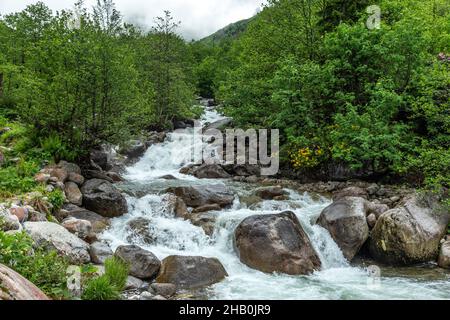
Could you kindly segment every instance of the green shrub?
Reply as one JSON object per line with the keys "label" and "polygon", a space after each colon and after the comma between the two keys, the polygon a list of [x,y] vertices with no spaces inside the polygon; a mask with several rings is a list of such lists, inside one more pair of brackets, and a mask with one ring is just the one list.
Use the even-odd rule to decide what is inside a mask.
{"label": "green shrub", "polygon": [[53,207],[53,211],[57,211],[57,210],[61,209],[64,204],[65,200],[64,192],[58,189],[55,189],[47,195],[49,201],[52,205]]}
{"label": "green shrub", "polygon": [[122,260],[119,258],[113,257],[105,260],[105,276],[109,279],[110,283],[116,287],[119,291],[123,291],[125,287],[127,280],[129,269],[128,265]]}
{"label": "green shrub", "polygon": [[78,155],[75,150],[70,150],[63,141],[61,137],[54,133],[49,136],[40,139],[40,144],[42,148],[43,153],[50,156],[54,158],[55,162],[59,162],[61,160],[74,161]]}
{"label": "green shrub", "polygon": [[67,280],[66,271],[68,267],[68,262],[54,251],[49,252],[40,248],[36,249],[32,248],[33,243],[31,238],[26,233],[18,233],[10,235],[0,231],[0,263],[4,264],[11,268],[36,285],[45,293],[50,297],[54,299],[60,299],[69,297],[67,289]]}
{"label": "green shrub", "polygon": [[82,298],[84,300],[118,300],[120,297],[120,293],[124,290],[128,275],[128,265],[120,259],[115,257],[105,260],[105,273],[101,276],[88,279],[84,288]]}
{"label": "green shrub", "polygon": [[83,292],[82,299],[85,300],[118,300],[120,297],[120,293],[114,285],[110,282],[109,278],[105,275],[99,277],[91,279],[87,284]]}

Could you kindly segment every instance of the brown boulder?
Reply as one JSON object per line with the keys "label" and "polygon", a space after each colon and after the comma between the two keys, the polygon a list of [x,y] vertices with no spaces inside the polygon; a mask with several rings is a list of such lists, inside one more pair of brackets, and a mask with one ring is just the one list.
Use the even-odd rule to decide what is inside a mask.
{"label": "brown boulder", "polygon": [[268,273],[278,272],[293,275],[300,275],[309,274],[316,270],[320,270],[321,264],[320,259],[312,245],[309,238],[303,229],[298,219],[293,212],[286,212],[279,214],[257,215],[246,218],[237,228],[235,232],[235,243],[241,262],[252,268]]}

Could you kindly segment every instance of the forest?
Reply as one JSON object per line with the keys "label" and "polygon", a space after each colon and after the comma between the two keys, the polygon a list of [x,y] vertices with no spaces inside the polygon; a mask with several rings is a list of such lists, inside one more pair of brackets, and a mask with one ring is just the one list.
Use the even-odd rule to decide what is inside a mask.
{"label": "forest", "polygon": [[[66,224],[68,202],[97,213],[109,223],[141,203],[139,199],[127,205],[134,190],[125,196],[112,185],[126,180],[117,173],[93,159],[93,153],[106,144],[126,149],[129,142],[164,133],[159,143],[177,127],[177,123],[201,119],[204,109],[199,103],[202,98],[212,101],[220,114],[229,117],[236,128],[279,129],[281,170],[273,179],[310,183],[336,181],[344,185],[362,181],[364,192],[374,184],[378,191],[365,195],[373,207],[363,214],[364,234],[354,253],[345,256],[350,262],[358,252],[366,251],[370,238],[384,217],[369,210],[398,210],[406,196],[397,190],[432,191],[448,214],[450,179],[450,0],[378,0],[375,8],[369,0],[268,0],[254,17],[233,24],[204,39],[194,40],[183,38],[180,31],[182,23],[168,11],[156,12],[152,29],[126,22],[112,0],[98,0],[93,8],[78,0],[72,10],[52,11],[43,1],[32,4],[22,11],[0,16],[0,277],[3,265],[15,270],[36,285],[48,297],[55,299],[73,299],[68,291],[66,270],[70,262],[58,252],[36,248],[32,239],[24,233],[7,233],[21,230],[24,223],[54,222],[62,225],[91,249],[103,229],[92,239]],[[95,272],[87,250],[77,263],[86,277],[85,290],[79,298],[87,300],[118,300],[127,283],[129,266],[115,256],[101,261],[106,271],[100,276]],[[436,261],[441,247],[442,231],[430,241],[428,233],[417,241],[432,248],[418,259],[407,256],[401,263]],[[233,203],[234,196],[219,189],[217,203],[201,203],[206,206],[182,206],[186,212],[222,210]],[[277,184],[268,195],[262,191],[256,198],[260,200],[288,201],[290,195]],[[8,224],[11,215],[18,216],[26,203],[28,219],[34,211],[36,221],[18,223],[15,230]],[[101,193],[114,199],[95,211],[86,200]],[[372,250],[390,262],[410,249],[405,245],[395,257],[385,258],[378,247]],[[448,221],[441,222],[448,246],[450,252]],[[212,222],[201,217],[192,224],[199,227]],[[181,167],[164,178],[177,180]],[[220,167],[219,176],[214,178],[232,178]],[[79,199],[68,199],[74,188]],[[321,266],[316,255],[313,267]],[[377,193],[385,183],[387,191]],[[366,214],[376,221],[366,221]],[[288,215],[281,219],[295,219]]]}

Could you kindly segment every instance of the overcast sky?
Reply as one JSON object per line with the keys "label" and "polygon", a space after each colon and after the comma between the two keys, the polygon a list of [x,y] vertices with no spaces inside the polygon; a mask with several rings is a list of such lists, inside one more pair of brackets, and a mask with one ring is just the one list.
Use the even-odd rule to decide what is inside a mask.
{"label": "overcast sky", "polygon": [[[210,34],[233,22],[253,16],[261,6],[261,3],[265,0],[115,0],[117,7],[124,17],[124,21],[137,23],[142,26],[148,27],[153,24],[153,18],[161,15],[164,10],[171,11],[175,19],[182,22],[180,31],[187,40],[194,38],[201,38]],[[4,14],[22,10],[28,5],[34,3],[38,2],[38,0],[0,0],[0,13]],[[41,0],[54,10],[69,9],[73,8],[74,0]],[[85,0],[86,6],[91,7],[97,0]]]}

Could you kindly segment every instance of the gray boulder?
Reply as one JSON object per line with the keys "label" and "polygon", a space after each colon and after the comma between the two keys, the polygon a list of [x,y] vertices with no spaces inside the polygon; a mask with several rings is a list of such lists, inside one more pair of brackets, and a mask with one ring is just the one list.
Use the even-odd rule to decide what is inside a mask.
{"label": "gray boulder", "polygon": [[442,268],[450,269],[450,241],[447,241],[443,243],[441,247],[438,261],[438,265]]}
{"label": "gray boulder", "polygon": [[366,215],[367,211],[366,203],[366,199],[355,197],[344,197],[346,198],[341,198],[323,210],[318,220],[318,224],[329,231],[332,237],[342,251],[345,257],[350,261],[354,258],[368,238],[369,236],[369,228]]}
{"label": "gray boulder", "polygon": [[134,245],[128,246],[122,246],[118,247],[115,253],[115,256],[120,258],[124,261],[129,264],[130,269],[129,271],[130,275],[140,279],[150,279],[157,275],[159,270],[161,266],[161,262],[154,254],[139,247]]}
{"label": "gray boulder", "polygon": [[161,269],[156,281],[158,283],[170,283],[181,289],[196,289],[209,286],[223,280],[228,275],[223,266],[217,258],[211,258],[188,256],[170,256],[162,261]]}
{"label": "gray boulder", "polygon": [[110,247],[106,243],[100,242],[94,242],[94,243],[90,245],[89,254],[90,252],[91,261],[95,264],[103,265],[107,259],[113,256],[113,253]]}
{"label": "gray boulder", "polygon": [[56,250],[61,255],[67,258],[71,263],[78,265],[90,262],[89,245],[85,242],[58,224],[50,222],[25,222],[24,227],[25,231],[29,234],[34,241],[36,246],[43,247],[49,250]]}
{"label": "gray boulder", "polygon": [[105,217],[111,218],[120,216],[128,212],[127,202],[124,196],[108,181],[97,179],[93,179],[86,182],[81,189],[83,196],[83,204],[87,209],[95,212]]}

